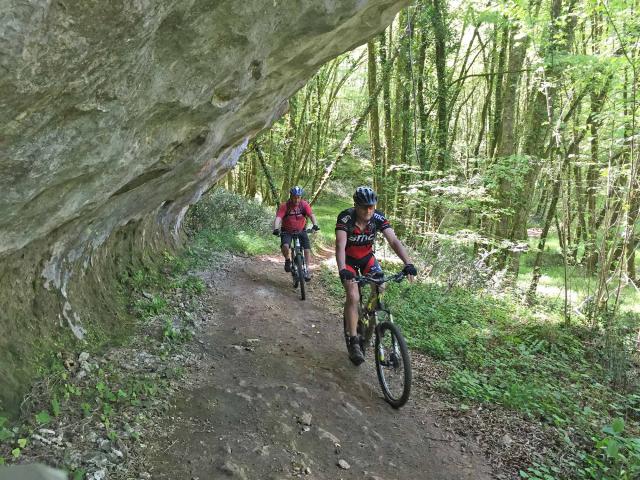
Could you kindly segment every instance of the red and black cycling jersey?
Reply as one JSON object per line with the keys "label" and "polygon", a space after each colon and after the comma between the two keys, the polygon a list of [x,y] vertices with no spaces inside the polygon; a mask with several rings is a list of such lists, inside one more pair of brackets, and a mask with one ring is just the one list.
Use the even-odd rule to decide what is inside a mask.
{"label": "red and black cycling jersey", "polygon": [[343,211],[338,215],[335,229],[347,232],[347,241],[345,249],[346,256],[355,259],[360,259],[372,253],[376,234],[379,230],[380,232],[392,227],[381,211],[376,209],[363,231],[356,224],[356,215],[355,208],[353,207]]}

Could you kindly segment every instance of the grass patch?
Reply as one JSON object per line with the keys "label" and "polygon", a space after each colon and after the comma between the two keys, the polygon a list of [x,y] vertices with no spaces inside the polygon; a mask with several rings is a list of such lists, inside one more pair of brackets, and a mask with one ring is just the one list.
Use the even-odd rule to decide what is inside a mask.
{"label": "grass patch", "polygon": [[[179,253],[166,252],[140,269],[119,272],[118,301],[129,305],[129,314],[116,338],[97,332],[88,332],[93,346],[82,355],[65,348],[51,360],[49,367],[40,371],[40,379],[34,386],[20,418],[10,418],[0,415],[0,464],[34,460],[33,453],[40,462],[49,454],[35,448],[39,427],[62,428],[72,431],[78,424],[98,425],[98,433],[113,443],[120,440],[131,445],[138,441],[139,429],[145,418],[162,413],[172,380],[183,375],[179,366],[156,372],[134,371],[101,359],[102,352],[116,344],[135,352],[146,352],[148,359],[171,365],[172,356],[180,354],[183,346],[193,335],[193,314],[198,308],[197,297],[205,292],[206,284],[193,270],[222,264],[229,252],[250,255],[272,252],[278,248],[276,239],[270,235],[272,215],[261,206],[218,189],[189,212],[187,222],[189,237],[186,247]],[[71,478],[84,478],[87,471],[94,467],[64,458],[50,457],[47,462],[71,472]],[[143,328],[145,337],[136,339],[134,334]],[[130,345],[136,340],[136,347]]]}
{"label": "grass patch", "polygon": [[313,211],[316,216],[321,229],[318,236],[324,245],[329,245],[333,246],[335,242],[335,227],[338,214],[343,210],[353,206],[353,203],[333,194],[329,194],[321,196],[318,202],[313,205]]}
{"label": "grass patch", "polygon": [[221,189],[216,189],[190,209],[185,224],[190,237],[190,241],[184,255],[185,263],[184,268],[192,268],[196,266],[205,264],[212,253],[225,251],[238,254],[253,255],[272,253],[278,250],[279,245],[276,238],[271,236],[272,224],[275,213],[254,201],[250,201]]}
{"label": "grass patch", "polygon": [[[539,296],[543,297],[544,301],[559,302],[564,301],[565,274],[563,257],[557,234],[550,234],[547,240],[541,261],[542,274],[537,291]],[[589,276],[582,265],[567,265],[567,286],[568,298],[573,307],[577,307],[589,296],[594,294],[597,283],[595,277]],[[525,291],[531,282],[538,242],[538,238],[530,238],[529,243],[530,251],[524,254],[521,259],[518,280],[518,286]],[[621,312],[628,313],[640,314],[640,292],[630,284],[624,284],[620,290],[619,307]],[[611,293],[616,290],[618,284],[615,279],[609,286]],[[636,264],[640,264],[640,250],[636,255]],[[578,254],[578,259],[582,255],[582,247]]]}

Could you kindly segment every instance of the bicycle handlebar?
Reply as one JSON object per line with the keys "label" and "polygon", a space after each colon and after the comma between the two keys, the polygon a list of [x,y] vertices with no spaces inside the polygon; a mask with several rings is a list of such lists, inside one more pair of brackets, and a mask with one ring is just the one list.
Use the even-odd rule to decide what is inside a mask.
{"label": "bicycle handlebar", "polygon": [[369,275],[361,276],[356,276],[354,279],[355,282],[359,284],[364,284],[369,283],[374,284],[381,285],[390,281],[394,281],[400,283],[407,276],[402,270],[394,275],[379,277]]}
{"label": "bicycle handlebar", "polygon": [[310,233],[314,232],[313,228],[305,228],[305,229],[298,231],[287,232],[281,231],[280,236],[281,236],[286,233],[293,236],[298,235],[303,232]]}

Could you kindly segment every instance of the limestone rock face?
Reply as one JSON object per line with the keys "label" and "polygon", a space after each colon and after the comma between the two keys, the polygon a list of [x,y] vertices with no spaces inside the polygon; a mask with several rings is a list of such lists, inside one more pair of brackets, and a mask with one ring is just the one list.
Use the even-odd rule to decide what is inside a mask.
{"label": "limestone rock face", "polygon": [[[136,256],[136,251],[177,236],[185,210],[235,163],[250,138],[286,112],[287,101],[327,60],[358,45],[390,23],[406,0],[132,0],[126,1],[0,0],[0,291],[0,304],[0,332],[0,393],[18,382],[19,370],[5,366],[25,362],[27,338],[46,335],[61,325],[82,337],[85,318],[92,309],[91,294],[100,299],[100,284],[113,262],[124,262]],[[74,281],[83,283],[74,299]]]}

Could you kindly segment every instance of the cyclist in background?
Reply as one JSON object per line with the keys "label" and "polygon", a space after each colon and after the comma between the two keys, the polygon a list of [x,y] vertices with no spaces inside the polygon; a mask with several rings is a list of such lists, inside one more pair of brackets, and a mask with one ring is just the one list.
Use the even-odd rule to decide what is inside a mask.
{"label": "cyclist in background", "polygon": [[311,255],[309,238],[305,230],[306,222],[307,217],[311,219],[313,226],[313,230],[318,231],[317,219],[313,213],[310,205],[302,199],[305,191],[299,186],[294,186],[290,191],[290,197],[288,201],[280,205],[275,217],[273,234],[281,237],[281,251],[285,259],[284,269],[287,273],[291,271],[291,259],[290,252],[291,238],[291,233],[298,232],[301,245],[303,247],[307,269],[305,280],[308,281],[311,279],[310,268],[310,263]]}
{"label": "cyclist in background", "polygon": [[357,188],[353,196],[354,206],[341,212],[338,216],[336,226],[336,258],[339,275],[345,289],[346,299],[344,306],[344,314],[348,331],[344,334],[349,337],[349,358],[356,365],[360,365],[364,360],[357,333],[359,292],[357,285],[353,280],[357,274],[364,275],[371,274],[382,275],[382,270],[374,255],[373,246],[377,231],[381,232],[393,250],[405,264],[403,271],[411,282],[417,272],[409,257],[405,248],[395,234],[388,221],[380,211],[375,208],[378,200],[377,195],[370,187],[362,186]]}

